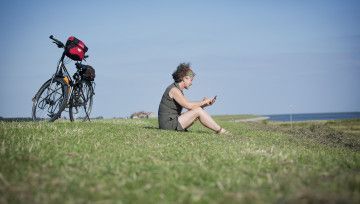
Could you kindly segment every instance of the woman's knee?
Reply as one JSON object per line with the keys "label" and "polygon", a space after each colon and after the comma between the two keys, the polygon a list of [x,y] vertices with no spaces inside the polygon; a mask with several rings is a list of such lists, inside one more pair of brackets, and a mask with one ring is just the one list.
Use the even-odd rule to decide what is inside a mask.
{"label": "woman's knee", "polygon": [[206,112],[202,107],[201,107],[196,108],[194,109],[196,112],[198,116],[200,116],[207,113]]}

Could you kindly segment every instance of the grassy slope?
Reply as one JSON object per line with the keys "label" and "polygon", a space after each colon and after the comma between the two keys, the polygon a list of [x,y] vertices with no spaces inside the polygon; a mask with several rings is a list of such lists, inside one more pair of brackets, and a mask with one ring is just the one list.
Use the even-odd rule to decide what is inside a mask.
{"label": "grassy slope", "polygon": [[[298,125],[295,132],[288,131],[287,125],[260,124],[256,125],[227,122],[218,117],[217,120],[226,128],[233,132],[234,136],[219,136],[214,134],[197,124],[187,133],[157,130],[157,120],[104,120],[86,123],[57,122],[53,123],[13,122],[0,122],[0,203],[14,202],[29,203],[76,203],[89,201],[114,202],[166,203],[171,202],[185,203],[194,202],[216,203],[247,202],[257,203],[270,202],[324,202],[331,201],[360,202],[360,155],[358,149],[332,143],[324,143],[310,137],[297,137],[301,132],[301,128],[313,131],[324,127],[318,125],[312,126]],[[360,135],[357,131],[360,121],[353,121],[352,141],[358,146]],[[344,136],[342,129],[348,130],[346,123],[332,123],[327,126],[337,129],[335,133]]]}

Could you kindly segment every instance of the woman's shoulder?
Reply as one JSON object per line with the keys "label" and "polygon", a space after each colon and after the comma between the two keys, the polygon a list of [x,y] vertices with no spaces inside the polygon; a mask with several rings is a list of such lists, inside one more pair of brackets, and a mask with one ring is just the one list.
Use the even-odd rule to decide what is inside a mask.
{"label": "woman's shoulder", "polygon": [[176,89],[178,89],[177,85],[174,83],[170,84],[166,89],[166,92],[169,92],[175,88]]}
{"label": "woman's shoulder", "polygon": [[172,88],[176,86],[173,84],[171,84],[167,86],[166,89],[168,91]]}
{"label": "woman's shoulder", "polygon": [[174,86],[170,88],[169,93],[170,98],[173,98],[174,95],[183,95],[183,92],[176,86]]}

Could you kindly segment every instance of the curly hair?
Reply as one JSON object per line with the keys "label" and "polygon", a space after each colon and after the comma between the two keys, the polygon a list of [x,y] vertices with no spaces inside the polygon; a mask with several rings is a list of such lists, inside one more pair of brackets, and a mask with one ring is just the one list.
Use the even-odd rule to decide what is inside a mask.
{"label": "curly hair", "polygon": [[190,66],[190,63],[180,63],[177,68],[173,73],[172,76],[175,82],[177,83],[181,82],[183,77],[187,76],[191,76],[194,77],[195,75],[195,74],[192,70]]}

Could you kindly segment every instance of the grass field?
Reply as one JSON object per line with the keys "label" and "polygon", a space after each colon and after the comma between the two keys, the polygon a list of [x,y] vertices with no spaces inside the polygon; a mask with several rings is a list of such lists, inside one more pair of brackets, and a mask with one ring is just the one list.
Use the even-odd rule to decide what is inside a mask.
{"label": "grass field", "polygon": [[360,203],[360,120],[296,123],[292,124],[264,122],[256,123],[234,123],[226,120],[240,117],[225,116],[216,118],[220,124],[234,134],[230,136],[220,136],[213,133],[197,124],[188,132],[182,133],[178,132],[157,130],[157,120],[102,120],[84,123],[71,123],[66,120],[53,123],[15,122],[0,122],[0,203],[179,203]]}

